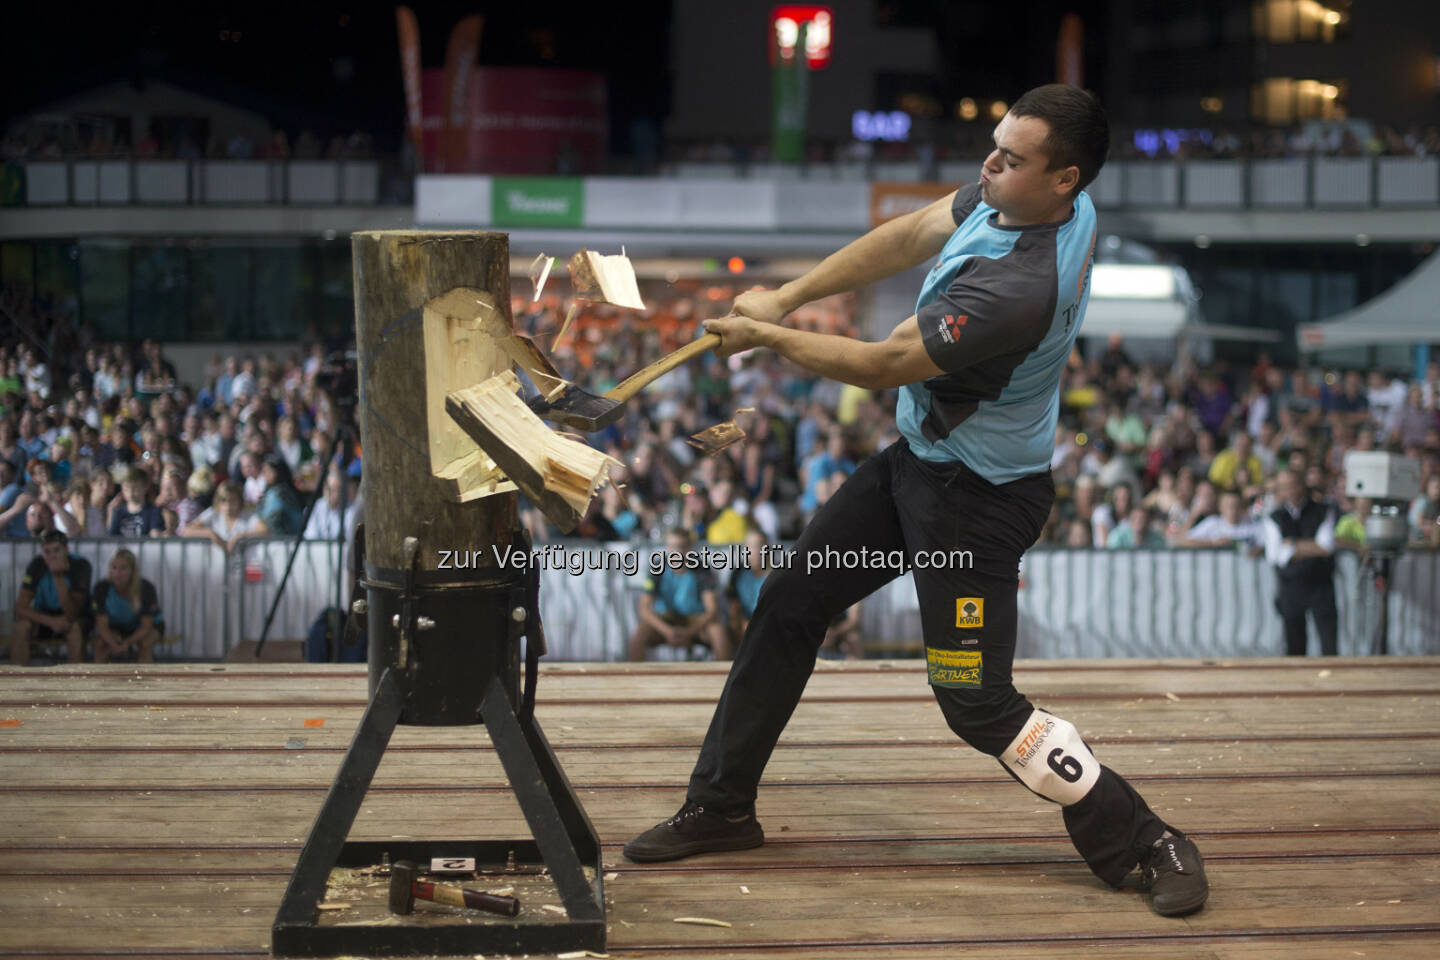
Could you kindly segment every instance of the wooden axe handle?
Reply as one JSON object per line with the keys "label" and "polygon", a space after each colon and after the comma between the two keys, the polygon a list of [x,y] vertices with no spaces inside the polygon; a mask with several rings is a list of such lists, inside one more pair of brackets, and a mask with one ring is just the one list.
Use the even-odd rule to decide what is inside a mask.
{"label": "wooden axe handle", "polygon": [[677,366],[718,345],[721,340],[719,334],[709,333],[676,350],[647,366],[604,394],[604,398],[622,403],[631,399],[653,381]]}

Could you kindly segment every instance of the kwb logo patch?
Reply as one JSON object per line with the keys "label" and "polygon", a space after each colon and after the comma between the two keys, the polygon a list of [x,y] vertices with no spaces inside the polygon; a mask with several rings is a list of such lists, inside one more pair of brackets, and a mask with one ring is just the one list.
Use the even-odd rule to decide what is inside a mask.
{"label": "kwb logo patch", "polygon": [[955,343],[959,338],[968,319],[968,315],[945,315],[940,322],[939,331],[943,341],[947,343]]}
{"label": "kwb logo patch", "polygon": [[983,627],[984,621],[983,606],[984,602],[983,598],[956,598],[956,628],[971,629]]}

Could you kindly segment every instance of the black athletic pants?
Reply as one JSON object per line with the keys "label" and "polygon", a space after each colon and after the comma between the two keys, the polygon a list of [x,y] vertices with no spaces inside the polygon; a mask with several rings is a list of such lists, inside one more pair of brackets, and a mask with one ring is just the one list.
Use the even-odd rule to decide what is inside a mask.
{"label": "black athletic pants", "polygon": [[[857,550],[912,558],[929,669],[964,664],[966,686],[931,685],[951,730],[977,749],[997,757],[1016,739],[1034,707],[1012,685],[1011,668],[1016,640],[1018,571],[1021,555],[1039,536],[1055,494],[1048,471],[995,486],[960,464],[933,464],[915,457],[903,439],[865,462],[822,507],[796,543],[789,567],[770,571],[713,717],[689,784],[688,799],[720,813],[738,814],[752,808],[764,768],[805,687],[830,619],[904,571],[892,565],[861,563]],[[1098,780],[1082,799],[1061,809],[1071,839],[1094,873],[1117,885],[1167,827],[1128,783],[1104,766]],[[973,564],[931,561],[957,550],[972,551]],[[825,559],[824,568],[806,571],[808,557]]]}

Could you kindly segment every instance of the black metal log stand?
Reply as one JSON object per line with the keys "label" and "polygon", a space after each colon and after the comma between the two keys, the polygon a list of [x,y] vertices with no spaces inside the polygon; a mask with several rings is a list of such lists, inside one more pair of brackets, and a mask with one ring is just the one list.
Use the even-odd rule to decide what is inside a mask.
{"label": "black metal log stand", "polygon": [[[365,599],[356,602],[356,611],[368,614],[370,702],[303,848],[273,925],[272,944],[275,956],[516,954],[605,949],[606,934],[601,847],[597,836],[533,714],[535,682],[544,642],[538,611],[538,573],[458,581],[416,569],[421,544],[413,537],[404,540],[405,570],[385,570],[366,564]],[[471,725],[484,722],[534,839],[352,842],[346,839],[396,725]],[[393,925],[316,924],[332,868],[370,866],[405,859],[427,863],[433,858],[465,857],[502,871],[508,864],[545,867],[554,882],[567,917],[523,913],[515,920],[478,914],[453,924]],[[521,694],[520,637],[525,636],[525,686]],[[472,819],[457,811],[458,822]]]}

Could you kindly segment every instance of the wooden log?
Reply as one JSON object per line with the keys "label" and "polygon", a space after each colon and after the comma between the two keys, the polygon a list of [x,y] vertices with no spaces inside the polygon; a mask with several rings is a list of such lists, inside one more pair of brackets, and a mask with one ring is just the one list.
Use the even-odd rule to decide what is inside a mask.
{"label": "wooden log", "polygon": [[445,394],[510,368],[510,360],[473,322],[474,315],[440,299],[460,288],[483,294],[508,318],[510,259],[506,234],[480,231],[365,231],[352,235],[360,398],[358,411],[364,459],[367,563],[391,571],[403,568],[402,541],[409,535],[421,539],[420,570],[436,570],[444,549],[476,549],[510,546],[516,526],[516,495],[492,485],[501,492],[460,503],[461,483],[490,486],[483,461],[465,462],[464,451],[480,452],[444,412]]}

